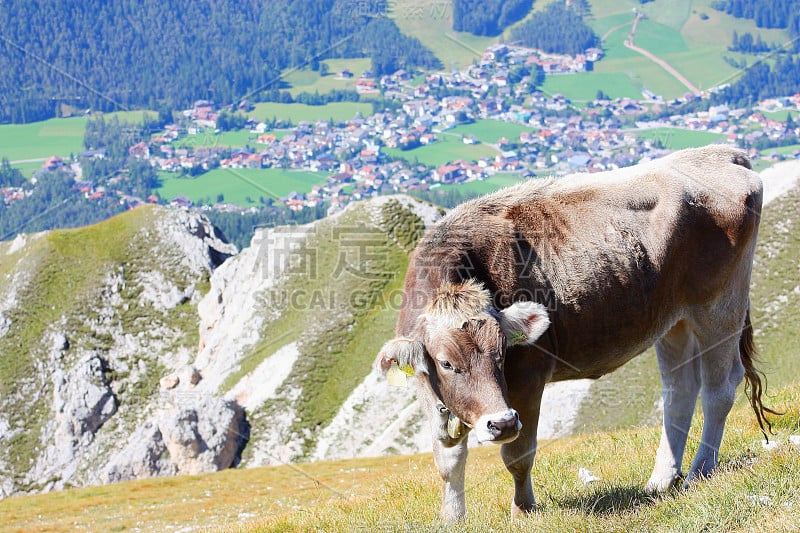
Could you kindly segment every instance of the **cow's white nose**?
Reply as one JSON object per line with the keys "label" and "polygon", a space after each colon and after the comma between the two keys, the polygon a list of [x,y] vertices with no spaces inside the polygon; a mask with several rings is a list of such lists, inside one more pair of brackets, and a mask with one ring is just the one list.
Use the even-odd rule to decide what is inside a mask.
{"label": "cow's white nose", "polygon": [[508,442],[515,439],[522,427],[518,412],[512,408],[505,411],[481,417],[475,426],[476,431],[479,442],[491,441],[500,442]]}

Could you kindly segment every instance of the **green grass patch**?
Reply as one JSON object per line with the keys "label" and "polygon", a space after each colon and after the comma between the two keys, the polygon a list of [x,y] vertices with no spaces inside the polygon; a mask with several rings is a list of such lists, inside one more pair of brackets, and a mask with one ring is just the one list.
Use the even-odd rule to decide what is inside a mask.
{"label": "green grass patch", "polygon": [[639,20],[635,37],[635,44],[640,47],[651,52],[660,57],[675,53],[685,52],[689,50],[682,36],[679,31],[667,26],[660,24],[648,19]]}
{"label": "green grass patch", "polygon": [[36,171],[37,171],[41,168],[43,163],[36,161],[38,162],[22,163],[17,163],[11,166],[20,170],[26,179],[30,179]]}
{"label": "green grass patch", "polygon": [[372,114],[372,105],[364,102],[335,102],[317,106],[295,103],[288,104],[284,103],[267,102],[255,104],[254,109],[246,114],[258,120],[271,120],[275,118],[290,121],[295,124],[301,121],[312,122],[318,120],[326,120],[333,119],[336,123],[350,120],[358,113],[365,117]]}
{"label": "green grass patch", "polygon": [[[289,69],[285,70],[282,76],[282,81],[290,85],[288,92],[294,96],[302,92],[325,94],[334,90],[356,90],[356,81],[361,74],[370,68],[372,61],[368,58],[355,58],[351,59],[330,59],[320,62],[328,66],[328,75],[320,76],[320,71]],[[353,73],[354,77],[349,79],[340,77],[340,72],[347,68]]]}
{"label": "green grass patch", "polygon": [[438,58],[445,69],[464,68],[480,57],[485,49],[492,44],[498,42],[499,38],[475,36],[469,33],[453,31],[452,6],[449,2],[429,2],[425,0],[389,0],[388,5],[388,15],[405,35],[416,38]]}
{"label": "green grass patch", "polygon": [[0,157],[4,157],[12,161],[16,161],[32,159],[43,159],[54,155],[65,157],[83,151],[83,141],[85,126],[88,119],[80,117],[78,118],[55,119],[27,124],[8,124],[0,125]]}
{"label": "green grass patch", "polygon": [[462,142],[461,135],[451,134],[452,130],[437,134],[438,140],[432,144],[405,151],[394,148],[382,148],[383,152],[392,157],[405,160],[410,163],[418,162],[430,166],[438,166],[458,160],[473,161],[486,157],[492,158],[500,152],[494,148],[485,144],[467,145]]}
{"label": "green grass patch", "polygon": [[[82,152],[85,127],[89,117],[73,117],[69,118],[58,118],[26,124],[0,124],[0,158],[6,157],[11,161],[34,159],[42,160],[53,155],[64,157]],[[116,116],[119,120],[135,123],[142,123],[144,115],[156,116],[155,112],[141,111],[128,111],[105,114],[101,115],[107,120]]]}
{"label": "green grass patch", "polygon": [[519,135],[523,132],[532,132],[532,128],[524,125],[489,119],[479,119],[473,123],[460,125],[444,132],[440,136],[454,135],[460,138],[465,135],[474,135],[476,139],[482,143],[496,144],[500,138],[505,138],[512,142],[519,141]]}
{"label": "green grass patch", "polygon": [[[780,44],[789,41],[786,31],[778,29],[766,29],[758,28],[753,20],[733,17],[710,7],[714,0],[692,0],[692,12],[681,29],[682,34],[688,46],[693,49],[704,45],[714,47],[723,53],[732,41],[732,35],[735,30],[740,36],[747,31],[755,37],[759,35],[767,42]],[[700,17],[700,13],[704,13],[708,17],[705,21]]]}
{"label": "green grass patch", "polygon": [[641,28],[642,22],[651,22],[666,27],[675,32],[679,32],[683,27],[690,16],[692,11],[694,0],[671,0],[667,3],[657,3],[643,4],[636,7],[647,16],[647,20],[641,21],[639,27]]}
{"label": "green grass patch", "polygon": [[647,139],[659,141],[665,148],[676,150],[693,147],[700,147],[717,142],[724,141],[726,137],[724,134],[704,131],[699,131],[676,128],[655,128],[646,130],[635,130],[639,138],[643,140]]}
{"label": "green grass patch", "polygon": [[800,251],[800,188],[796,187],[785,195],[770,202],[763,210],[759,234],[759,241],[756,249],[751,294],[752,321],[756,335],[755,339],[764,360],[762,367],[766,372],[771,385],[780,387],[793,382],[795,377],[800,375],[800,331],[797,326],[800,322],[800,295],[797,288],[800,284],[797,262]]}
{"label": "green grass patch", "polygon": [[160,172],[162,184],[158,191],[162,198],[170,199],[180,195],[185,196],[195,202],[207,202],[216,203],[218,195],[224,195],[222,201],[246,207],[258,205],[260,197],[276,199],[286,197],[290,192],[309,193],[313,186],[326,183],[326,173],[277,169],[225,169],[217,168],[193,178],[173,173]]}
{"label": "green grass patch", "polygon": [[641,80],[634,77],[633,73],[611,72],[585,72],[566,75],[554,75],[546,76],[542,89],[545,94],[552,95],[559,93],[565,96],[574,102],[582,102],[594,100],[599,89],[612,98],[620,98],[624,97],[641,100],[642,94]]}

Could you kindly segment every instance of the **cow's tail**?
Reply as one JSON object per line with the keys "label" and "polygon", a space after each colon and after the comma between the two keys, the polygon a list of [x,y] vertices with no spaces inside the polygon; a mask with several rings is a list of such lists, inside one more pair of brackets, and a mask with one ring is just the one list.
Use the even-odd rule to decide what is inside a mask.
{"label": "cow's tail", "polygon": [[767,418],[767,414],[779,416],[782,414],[763,405],[762,396],[766,389],[767,382],[765,374],[756,368],[755,363],[759,360],[753,337],[753,331],[749,308],[746,313],[745,322],[740,339],[740,356],[745,372],[745,390],[762,432],[768,441],[767,431],[773,434],[771,421]]}

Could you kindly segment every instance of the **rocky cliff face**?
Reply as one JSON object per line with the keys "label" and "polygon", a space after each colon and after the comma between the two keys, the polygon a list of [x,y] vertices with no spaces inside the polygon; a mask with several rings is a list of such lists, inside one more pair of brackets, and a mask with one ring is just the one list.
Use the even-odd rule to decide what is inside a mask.
{"label": "rocky cliff face", "polygon": [[408,253],[424,228],[442,214],[439,209],[406,197],[393,197],[356,204],[333,217],[306,226],[257,230],[251,246],[237,254],[202,216],[184,211],[147,208],[126,213],[94,227],[22,236],[0,247],[0,496],[163,475],[200,473],[230,467],[423,449],[428,445],[426,435],[415,430],[421,421],[409,389],[392,390],[370,373],[372,359],[383,341],[392,334]]}
{"label": "rocky cliff face", "polygon": [[208,288],[208,281],[214,269],[237,250],[223,241],[206,219],[188,212],[143,208],[92,227],[24,236],[0,245],[0,445],[0,494],[5,495],[168,473],[194,473],[227,467],[235,463],[246,439],[247,426],[242,408],[221,398],[204,397],[185,402],[179,389],[161,389],[160,379],[173,373],[186,373],[197,352],[197,303]]}

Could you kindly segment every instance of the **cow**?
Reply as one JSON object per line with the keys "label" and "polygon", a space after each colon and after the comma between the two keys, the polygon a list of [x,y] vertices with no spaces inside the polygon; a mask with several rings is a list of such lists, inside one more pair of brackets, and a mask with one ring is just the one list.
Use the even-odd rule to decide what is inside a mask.
{"label": "cow", "polygon": [[[531,479],[542,395],[546,383],[604,376],[655,344],[662,382],[663,414],[662,435],[646,490],[654,494],[702,478],[715,469],[725,421],[742,378],[762,432],[771,427],[767,414],[778,414],[762,404],[762,373],[756,369],[748,293],[762,202],[762,183],[744,153],[729,146],[713,145],[678,152],[637,166],[599,173],[529,181],[459,205],[425,233],[411,255],[395,337],[383,346],[374,364],[380,371],[413,374],[418,401],[427,416],[433,438],[433,457],[444,484],[441,517],[447,521],[461,520],[466,514],[464,487],[468,432],[475,432],[478,442],[501,443],[501,456],[515,483],[510,513],[516,518],[537,509]],[[704,411],[702,442],[685,477],[681,471],[684,450],[698,394]]]}

